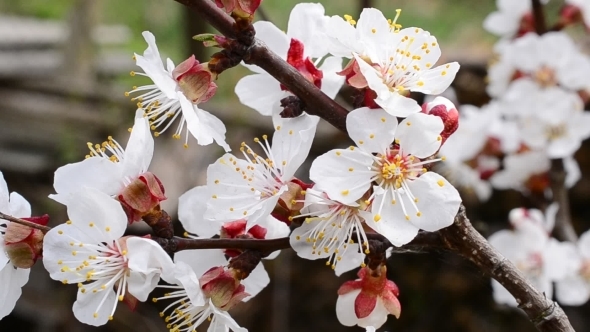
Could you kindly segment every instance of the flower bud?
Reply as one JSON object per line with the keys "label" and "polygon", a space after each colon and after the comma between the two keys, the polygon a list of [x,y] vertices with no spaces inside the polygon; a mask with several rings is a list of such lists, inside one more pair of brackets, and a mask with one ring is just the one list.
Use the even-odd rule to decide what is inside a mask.
{"label": "flower bud", "polygon": [[194,103],[200,103],[208,101],[216,92],[217,86],[213,81],[213,74],[209,71],[207,62],[202,64],[196,60],[194,55],[193,55],[178,65],[172,72],[173,77],[178,83],[180,89],[189,100]]}
{"label": "flower bud", "polygon": [[444,128],[440,135],[441,135],[443,144],[450,135],[454,133],[457,129],[459,125],[459,114],[455,106],[451,101],[446,98],[440,96],[435,98],[432,102],[425,103],[422,107],[422,112],[427,114],[434,115],[439,117],[443,120]]}
{"label": "flower bud", "polygon": [[205,272],[204,275],[198,280],[206,297],[210,298],[214,305],[219,308],[224,310],[228,310],[250,294],[245,292],[245,287],[241,284],[239,279],[233,269],[226,269],[223,267],[214,267]]}
{"label": "flower bud", "polygon": [[[293,67],[303,75],[309,82],[313,83],[316,87],[321,88],[321,85],[323,76],[323,72],[317,68],[313,62],[310,57],[305,57],[304,48],[304,44],[300,41],[291,37],[290,46],[288,50],[287,57],[286,61]],[[281,90],[289,90],[281,84]]]}
{"label": "flower bud", "polygon": [[[372,315],[380,315],[385,311],[381,310],[375,310],[378,305],[383,305],[387,313],[393,315],[398,319],[401,312],[401,305],[397,297],[399,296],[399,289],[395,283],[387,279],[386,274],[386,266],[382,265],[372,271],[369,267],[360,268],[358,275],[360,279],[345,282],[338,290],[340,306],[353,305],[356,316],[359,321]],[[339,305],[337,304],[337,314]]]}
{"label": "flower bud", "polygon": [[217,7],[222,8],[227,14],[232,13],[238,17],[245,18],[251,18],[254,14],[256,10],[261,4],[262,0],[215,0]]}
{"label": "flower bud", "polygon": [[[5,247],[5,251],[11,262],[16,267],[24,269],[32,267],[38,258],[42,257],[42,252],[44,233],[40,230],[36,229],[13,222],[8,223],[4,237]],[[22,218],[23,219],[43,226],[47,225],[49,219],[48,214],[40,217]]]}
{"label": "flower bud", "polygon": [[282,193],[276,207],[271,214],[275,218],[288,224],[290,224],[289,218],[300,214],[300,210],[303,208],[305,196],[303,192],[311,186],[297,179],[294,179],[287,183],[288,189]]}
{"label": "flower bud", "polygon": [[164,192],[164,188],[160,181],[155,175],[150,172],[147,172],[142,174],[123,189],[118,198],[127,214],[129,223],[140,220],[142,216],[148,213],[158,206],[160,202],[166,199]]}

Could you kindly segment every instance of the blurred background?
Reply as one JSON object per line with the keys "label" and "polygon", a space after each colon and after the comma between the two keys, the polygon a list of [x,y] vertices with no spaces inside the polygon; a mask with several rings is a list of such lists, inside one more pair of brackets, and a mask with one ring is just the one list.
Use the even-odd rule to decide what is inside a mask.
{"label": "blurred background", "polygon": [[[31,202],[34,214],[50,213],[52,226],[63,222],[67,219],[64,207],[46,198],[52,191],[53,173],[60,165],[81,160],[87,152],[86,142],[103,142],[109,134],[122,143],[128,138],[127,128],[131,127],[136,105],[123,95],[133,86],[149,83],[142,77],[130,77],[129,72],[136,69],[132,58],[133,52],[142,53],[146,47],[140,32],[148,29],[155,34],[161,54],[179,63],[193,53],[202,61],[215,50],[206,50],[190,38],[196,34],[212,31],[197,14],[170,0],[38,0],[16,1],[0,1],[0,167],[11,191],[18,191]],[[530,322],[518,310],[496,305],[491,296],[490,280],[466,261],[453,255],[436,253],[395,254],[388,262],[388,275],[401,289],[402,315],[398,321],[392,316],[380,331],[535,331]],[[458,61],[463,65],[454,84],[460,103],[482,105],[489,100],[485,92],[486,65],[492,58],[492,48],[496,39],[481,28],[482,20],[496,7],[492,0],[325,0],[326,15],[358,15],[364,6],[378,7],[389,17],[394,17],[396,8],[403,9],[399,21],[404,27],[418,26],[438,37],[443,53],[441,62]],[[264,263],[271,276],[271,284],[254,299],[235,308],[231,313],[240,324],[253,332],[358,331],[362,329],[342,327],[337,321],[335,313],[336,291],[344,281],[355,278],[354,271],[337,279],[323,261],[303,261],[290,251],[284,251],[278,259]],[[74,318],[71,309],[78,287],[51,280],[41,264],[36,264],[13,313],[0,322],[0,331],[113,331],[167,331],[158,313],[162,308],[151,302],[140,304],[133,313],[124,305],[119,305],[113,321],[100,328],[83,325]],[[169,132],[156,139],[156,151],[151,169],[164,183],[168,199],[163,206],[172,215],[176,214],[177,198],[189,188],[205,183],[205,168],[224,152],[217,146],[200,147],[193,139],[185,150],[181,142],[172,140]],[[222,73],[217,95],[203,106],[226,123],[228,143],[233,146],[260,134],[272,132],[271,121],[239,103],[233,91],[236,82],[249,72],[239,67]],[[507,211],[527,203],[517,192],[496,192],[490,201],[482,205],[466,197],[469,215],[477,228],[487,237],[496,230],[507,227]],[[588,202],[590,197],[588,143],[576,154],[584,178],[571,192],[573,218],[578,235],[587,230]],[[265,0],[261,6],[264,16],[285,30],[289,13],[298,0]],[[320,154],[338,145],[349,145],[345,136],[323,122],[315,140],[311,156]],[[565,309],[577,331],[590,331],[590,305]],[[339,96],[343,104],[351,103],[350,96]],[[132,232],[146,232],[150,230],[139,225]]]}

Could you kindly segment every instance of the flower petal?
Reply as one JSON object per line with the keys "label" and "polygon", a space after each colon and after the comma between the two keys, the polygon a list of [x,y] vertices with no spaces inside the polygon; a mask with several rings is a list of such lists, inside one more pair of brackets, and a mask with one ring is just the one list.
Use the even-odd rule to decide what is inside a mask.
{"label": "flower petal", "polygon": [[235,92],[241,103],[258,111],[261,115],[268,116],[279,114],[282,110],[279,101],[290,94],[286,91],[281,90],[279,82],[267,73],[261,73],[246,76],[240,79],[237,83],[235,88]]}
{"label": "flower petal", "polygon": [[400,147],[404,153],[410,154],[420,158],[426,158],[432,156],[441,147],[441,138],[440,134],[444,128],[444,125],[441,118],[433,115],[429,115],[422,113],[417,113],[409,116],[400,123],[396,133],[396,141],[399,140]]}
{"label": "flower petal", "polygon": [[160,279],[160,275],[164,273],[171,273],[174,267],[174,263],[169,256],[160,245],[153,241],[148,239],[137,237],[131,237],[126,240],[127,247],[128,267],[130,270],[130,275],[127,282],[129,292],[140,301],[145,301],[150,293],[157,285]]}
{"label": "flower petal", "polygon": [[[14,308],[17,301],[20,297],[22,293],[21,287],[25,285],[29,278],[30,269],[24,269],[16,268],[11,264],[9,263],[0,268],[0,294],[3,294],[0,298],[0,320],[11,313]],[[4,255],[2,251],[2,255]]]}
{"label": "flower petal", "polygon": [[221,223],[209,219],[205,219],[204,216],[207,209],[207,202],[211,195],[208,190],[208,186],[198,186],[188,191],[179,197],[178,216],[185,230],[201,237],[209,238],[220,233]]}
{"label": "flower petal", "polygon": [[143,111],[139,108],[136,112],[135,123],[132,129],[125,151],[122,168],[122,176],[130,179],[137,178],[137,176],[147,171],[152,159],[154,148],[154,141],[149,126],[148,118],[143,116]]}
{"label": "flower petal", "polygon": [[265,269],[262,263],[259,263],[250,274],[247,278],[241,281],[241,283],[245,288],[246,293],[251,294],[245,298],[241,301],[246,302],[255,296],[270,283],[270,279],[268,274]]}
{"label": "flower petal", "polygon": [[283,181],[287,181],[293,178],[296,171],[306,159],[310,150],[320,117],[303,114],[295,118],[279,118],[274,124],[276,129],[272,139],[272,144],[271,149],[274,160],[277,163],[276,167],[281,169],[281,177]]}
{"label": "flower petal", "polygon": [[381,109],[371,109],[367,107],[352,110],[347,116],[346,122],[348,133],[355,143],[366,152],[377,153],[383,153],[393,143],[397,125],[397,119]]}
{"label": "flower petal", "polygon": [[178,252],[174,255],[174,260],[176,263],[181,262],[191,267],[197,277],[200,277],[211,268],[217,266],[224,266],[228,264],[222,249],[200,249],[198,250],[186,250]]}
{"label": "flower petal", "polygon": [[310,179],[321,186],[331,199],[347,204],[351,204],[363,196],[370,187],[372,174],[369,169],[373,162],[373,156],[358,149],[335,149],[324,154],[315,159],[310,169]]}
{"label": "flower petal", "polygon": [[77,300],[73,303],[73,311],[74,315],[80,322],[94,326],[100,326],[106,324],[109,320],[113,307],[118,301],[115,291],[107,288],[106,290],[95,293],[90,292],[86,293],[78,292]]}
{"label": "flower petal", "polygon": [[337,300],[336,307],[336,314],[339,321],[342,325],[347,326],[352,326],[357,325],[358,321],[359,321],[357,317],[354,309],[355,305],[355,300],[357,296],[362,290],[358,289],[342,295],[339,295]]}

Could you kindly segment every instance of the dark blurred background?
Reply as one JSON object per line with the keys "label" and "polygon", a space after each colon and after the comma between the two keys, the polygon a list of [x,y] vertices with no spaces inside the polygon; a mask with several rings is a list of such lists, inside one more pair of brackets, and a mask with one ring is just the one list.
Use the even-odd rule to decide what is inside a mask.
{"label": "dark blurred background", "polygon": [[[64,207],[46,198],[52,191],[53,172],[61,165],[81,160],[86,153],[86,142],[101,142],[111,134],[123,144],[127,139],[135,108],[133,102],[123,96],[132,86],[150,83],[140,77],[129,77],[128,72],[134,69],[133,52],[142,53],[146,47],[141,31],[150,30],[155,34],[161,53],[179,63],[193,53],[201,60],[212,53],[191,40],[190,36],[210,30],[198,16],[171,0],[38,0],[0,1],[0,166],[10,190],[19,192],[31,202],[34,214],[50,213],[52,226],[67,220]],[[469,263],[454,255],[434,252],[393,255],[388,263],[388,276],[397,283],[401,291],[402,315],[398,321],[393,317],[378,331],[535,331],[532,325],[519,310],[496,305],[492,299],[490,281]],[[491,58],[495,38],[481,29],[481,21],[496,7],[492,0],[399,0],[393,1],[325,0],[326,15],[358,14],[367,4],[381,9],[389,17],[394,17],[396,8],[403,9],[399,21],[404,27],[419,26],[438,37],[443,53],[443,61],[458,61],[463,65],[454,84],[461,103],[481,105],[488,101],[485,91],[486,64]],[[335,316],[336,289],[345,281],[356,277],[353,271],[337,279],[323,261],[302,261],[291,251],[285,251],[276,260],[264,263],[271,276],[271,284],[256,298],[235,308],[231,313],[238,322],[253,332],[362,331],[341,326]],[[98,329],[77,322],[71,311],[78,287],[51,280],[40,263],[35,266],[13,313],[0,322],[0,331],[66,332],[85,331],[167,331],[158,314],[161,309],[151,302],[140,304],[133,313],[124,305],[119,305],[113,321]],[[193,140],[188,150],[170,138],[171,132],[156,140],[156,153],[151,169],[163,180],[168,198],[163,207],[171,214],[176,214],[178,196],[195,185],[205,184],[205,167],[223,153],[217,146],[199,147]],[[218,95],[202,107],[221,117],[228,129],[228,142],[231,146],[272,130],[271,122],[239,103],[233,91],[236,81],[249,71],[237,67],[220,75]],[[509,209],[530,203],[517,192],[495,192],[489,203],[479,204],[469,196],[464,196],[470,218],[485,236],[508,226],[506,219]],[[589,147],[586,143],[576,156],[584,177],[570,192],[574,224],[579,235],[588,229],[589,171]],[[265,15],[282,29],[286,29],[289,12],[297,0],[266,0],[261,7]],[[320,126],[311,155],[318,155],[334,147],[333,141],[347,146],[347,138],[325,123]],[[565,309],[577,331],[590,331],[590,306]],[[149,232],[145,226],[137,225],[130,232]],[[342,103],[350,103],[351,97],[341,96]]]}

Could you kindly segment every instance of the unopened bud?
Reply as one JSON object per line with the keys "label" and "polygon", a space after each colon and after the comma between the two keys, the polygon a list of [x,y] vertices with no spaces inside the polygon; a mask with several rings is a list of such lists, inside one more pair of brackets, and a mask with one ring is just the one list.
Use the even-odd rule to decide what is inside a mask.
{"label": "unopened bud", "polygon": [[[5,251],[14,266],[25,269],[33,266],[37,259],[39,259],[42,255],[44,233],[40,230],[32,228],[11,221],[7,226],[4,238],[5,245],[4,246]],[[28,221],[36,223],[43,226],[47,225],[49,219],[47,215],[41,217],[23,218]]]}
{"label": "unopened bud", "polygon": [[232,269],[226,269],[223,267],[213,267],[204,274],[199,280],[202,289],[206,297],[210,298],[214,305],[219,308],[224,310],[228,310],[243,299],[249,295],[249,294],[245,292],[245,288],[241,283]]}
{"label": "unopened bud", "polygon": [[261,4],[262,0],[215,0],[216,5],[221,8],[227,13],[231,13],[238,17],[245,18],[251,18],[254,14],[256,10]]}
{"label": "unopened bud", "polygon": [[217,85],[213,81],[213,74],[209,71],[207,62],[202,64],[196,60],[194,55],[193,55],[178,65],[172,72],[172,76],[178,83],[179,87],[187,98],[194,103],[200,103],[208,101],[215,93],[217,89]]}
{"label": "unopened bud", "polygon": [[436,97],[433,101],[423,104],[422,108],[422,112],[428,114],[440,117],[442,120],[444,125],[444,129],[440,134],[442,138],[442,143],[444,143],[448,137],[454,133],[457,129],[459,125],[459,114],[455,106],[451,101],[446,98],[442,97]]}
{"label": "unopened bud", "polygon": [[140,220],[141,217],[152,211],[154,208],[158,207],[160,202],[166,199],[164,192],[164,188],[160,181],[155,175],[150,172],[147,172],[142,174],[123,189],[118,198],[127,214],[129,223]]}

